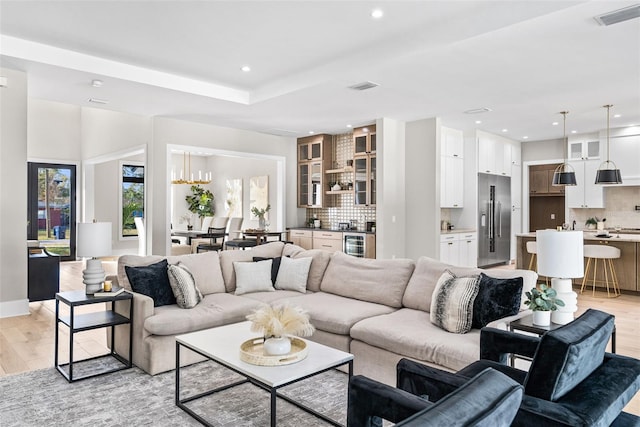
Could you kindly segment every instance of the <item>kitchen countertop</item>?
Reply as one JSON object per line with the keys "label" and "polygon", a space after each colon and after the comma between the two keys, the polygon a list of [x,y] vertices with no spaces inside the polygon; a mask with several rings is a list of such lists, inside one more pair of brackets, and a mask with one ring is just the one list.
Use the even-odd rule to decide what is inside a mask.
{"label": "kitchen countertop", "polygon": [[349,233],[354,233],[373,234],[375,235],[376,233],[371,231],[357,230],[343,230],[331,228],[327,228],[323,227],[322,228],[304,227],[288,227],[287,230],[298,230],[321,231],[338,232]]}
{"label": "kitchen countertop", "polygon": [[[619,239],[617,236],[618,234],[614,232],[609,232],[611,237],[596,237],[596,232],[592,230],[584,230],[584,240],[610,240],[614,242],[631,242],[640,243],[640,234],[626,234],[621,232]],[[529,233],[522,233],[516,234],[516,237],[527,237],[536,238],[536,232],[531,232]]]}
{"label": "kitchen countertop", "polygon": [[461,229],[445,230],[441,230],[440,233],[441,235],[450,234],[469,233],[478,231],[475,229],[468,228],[470,229],[464,228],[459,228]]}

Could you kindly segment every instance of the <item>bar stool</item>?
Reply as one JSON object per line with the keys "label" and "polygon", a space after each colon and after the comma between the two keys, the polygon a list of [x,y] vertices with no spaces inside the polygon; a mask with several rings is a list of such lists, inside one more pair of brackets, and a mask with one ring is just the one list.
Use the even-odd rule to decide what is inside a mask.
{"label": "bar stool", "polygon": [[[535,241],[527,241],[526,244],[526,248],[527,252],[532,255],[531,256],[529,266],[528,268],[529,270],[537,272],[537,242]],[[545,276],[545,282],[548,286],[549,285],[547,276],[546,278]]]}
{"label": "bar stool", "polygon": [[[595,297],[595,288],[596,282],[605,283],[607,291],[607,297],[618,297],[620,294],[619,284],[613,263],[613,259],[619,259],[621,255],[620,249],[612,246],[604,245],[584,245],[584,256],[587,260],[584,277],[582,282],[581,293],[582,293],[586,284],[589,279],[589,274],[591,270],[593,274],[592,281],[593,294]],[[602,260],[602,264],[604,277],[604,281],[596,279],[597,273],[597,266],[598,260]],[[609,285],[610,282],[609,277],[610,275],[613,292],[611,296]]]}

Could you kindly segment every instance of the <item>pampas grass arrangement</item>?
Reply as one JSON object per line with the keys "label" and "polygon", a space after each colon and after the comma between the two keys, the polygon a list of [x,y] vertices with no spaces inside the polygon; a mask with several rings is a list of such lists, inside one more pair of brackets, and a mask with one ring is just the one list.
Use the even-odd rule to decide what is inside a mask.
{"label": "pampas grass arrangement", "polygon": [[278,337],[289,335],[304,337],[312,335],[315,329],[310,323],[308,313],[304,310],[298,307],[292,307],[288,304],[273,306],[266,304],[245,317],[252,322],[251,331],[262,333],[265,338]]}

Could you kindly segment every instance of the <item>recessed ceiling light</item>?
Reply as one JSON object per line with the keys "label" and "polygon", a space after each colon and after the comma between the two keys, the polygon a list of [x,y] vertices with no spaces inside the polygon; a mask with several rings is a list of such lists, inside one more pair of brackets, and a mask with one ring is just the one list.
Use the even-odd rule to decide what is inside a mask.
{"label": "recessed ceiling light", "polygon": [[346,127],[348,128],[352,128],[352,125],[351,124],[347,124]]}
{"label": "recessed ceiling light", "polygon": [[247,72],[251,71],[251,68],[247,65],[245,65],[241,67],[241,69],[243,72]]}
{"label": "recessed ceiling light", "polygon": [[476,120],[475,122],[476,124],[480,124],[483,122],[480,120]]}
{"label": "recessed ceiling light", "polygon": [[523,140],[524,138],[525,140],[529,138],[528,136],[523,136]]}
{"label": "recessed ceiling light", "polygon": [[376,19],[380,19],[384,14],[382,10],[380,9],[375,9],[371,12],[371,16]]}
{"label": "recessed ceiling light", "polygon": [[93,98],[89,98],[88,101],[89,102],[101,104],[108,104],[109,101],[108,100]]}
{"label": "recessed ceiling light", "polygon": [[573,134],[577,133],[577,130],[572,130],[571,133]]}
{"label": "recessed ceiling light", "polygon": [[621,117],[621,114],[613,114],[615,115],[612,117],[617,118]]}
{"label": "recessed ceiling light", "polygon": [[104,86],[103,85],[103,81],[98,79],[95,79],[91,81],[91,85],[96,88]]}
{"label": "recessed ceiling light", "polygon": [[508,129],[504,128],[506,129],[502,129],[502,132],[508,132]]}
{"label": "recessed ceiling light", "polygon": [[309,131],[309,134],[313,134],[316,132],[313,131]]}
{"label": "recessed ceiling light", "polygon": [[554,126],[556,126],[560,123],[556,122],[553,122],[552,125]]}

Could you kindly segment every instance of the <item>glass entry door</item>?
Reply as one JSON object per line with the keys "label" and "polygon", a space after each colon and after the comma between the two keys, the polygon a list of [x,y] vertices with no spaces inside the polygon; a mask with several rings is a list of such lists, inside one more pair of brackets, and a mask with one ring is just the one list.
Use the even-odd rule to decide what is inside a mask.
{"label": "glass entry door", "polygon": [[62,256],[61,260],[75,260],[76,186],[76,165],[38,163],[28,162],[28,228],[27,239],[32,240],[38,240],[41,247],[46,247],[48,252]]}

